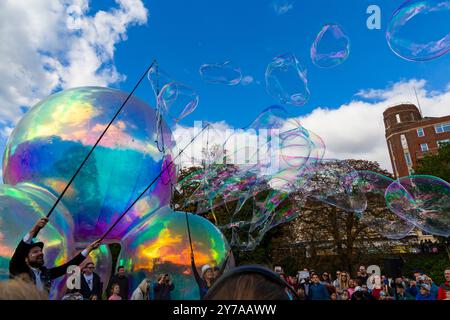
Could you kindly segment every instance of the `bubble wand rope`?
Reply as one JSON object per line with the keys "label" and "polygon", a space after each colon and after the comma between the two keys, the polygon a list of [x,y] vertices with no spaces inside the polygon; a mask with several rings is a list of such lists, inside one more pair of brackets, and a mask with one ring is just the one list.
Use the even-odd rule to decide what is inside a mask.
{"label": "bubble wand rope", "polygon": [[115,227],[128,212],[138,201],[152,186],[162,175],[167,169],[171,167],[175,160],[184,152],[187,147],[193,143],[196,139],[209,125],[209,122],[198,134],[194,136],[191,140],[177,155],[168,165],[164,166],[164,167],[160,172],[150,183],[139,195],[133,202],[119,217],[113,224],[103,235],[99,240],[100,243]]}
{"label": "bubble wand rope", "polygon": [[193,249],[191,236],[190,227],[188,216],[188,214],[186,211],[185,214],[186,222],[187,226],[188,236],[190,247],[191,253],[191,257],[194,257],[194,253]]}
{"label": "bubble wand rope", "polygon": [[[46,216],[46,218],[49,218],[74,180],[85,164],[109,128],[122,110],[131,97],[142,81],[146,76],[152,67],[158,62],[154,59],[150,65],[143,74],[139,80],[135,85],[133,89],[129,94],[108,124],[93,146],[80,165],[61,193],[54,204],[49,211]],[[39,232],[39,230],[32,236],[36,237]]]}

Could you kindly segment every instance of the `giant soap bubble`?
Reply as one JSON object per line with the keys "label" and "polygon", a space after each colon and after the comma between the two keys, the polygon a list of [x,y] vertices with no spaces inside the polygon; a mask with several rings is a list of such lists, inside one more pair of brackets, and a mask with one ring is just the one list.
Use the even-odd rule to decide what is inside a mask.
{"label": "giant soap bubble", "polygon": [[[30,230],[38,219],[44,217],[56,200],[56,197],[44,189],[30,184],[19,184],[15,186],[0,184],[0,280],[6,280],[9,276],[9,263],[15,249],[21,240]],[[54,212],[51,220],[39,234],[39,240],[44,242],[45,265],[49,267],[62,264],[71,258],[71,254],[74,247],[73,242],[73,225],[71,217],[66,208],[60,203]],[[50,295],[51,298],[59,297],[64,284],[61,279],[57,279],[54,283]]]}
{"label": "giant soap bubble", "polygon": [[[33,107],[19,122],[10,136],[5,151],[3,165],[3,178],[6,183],[14,185],[21,182],[31,182],[47,189],[56,195],[60,194],[106,126],[128,95],[120,90],[97,87],[81,87],[63,91],[50,96]],[[105,231],[159,173],[162,167],[164,156],[156,147],[156,111],[136,97],[131,97],[122,111],[108,130],[67,191],[62,201],[74,218],[76,241],[91,241],[102,235]],[[150,206],[155,209],[167,203],[170,193],[170,186],[159,180],[146,195]],[[150,215],[152,210],[135,210],[109,234],[108,239],[120,239],[127,230],[144,218],[143,214]],[[161,130],[168,146],[171,141],[171,133],[162,121]]]}
{"label": "giant soap bubble", "polygon": [[[154,283],[160,274],[167,273],[172,277],[175,288],[171,295],[173,299],[199,299],[198,287],[192,274],[188,234],[185,213],[173,211],[168,207],[163,207],[152,215],[149,219],[129,232],[123,240],[122,250],[118,260],[119,265],[124,265],[127,272],[131,272],[131,287],[135,289],[146,276]],[[188,214],[193,247],[196,265],[200,273],[200,268],[206,264],[220,267],[224,262],[229,251],[229,247],[225,238],[215,226],[207,220],[197,215]]]}
{"label": "giant soap bubble", "polygon": [[308,101],[310,93],[308,87],[306,69],[302,66],[294,55],[290,53],[275,57],[267,66],[265,74],[266,88],[269,94],[278,99],[280,102],[297,106],[303,106]]}
{"label": "giant soap bubble", "polygon": [[431,234],[448,237],[450,234],[450,184],[442,179],[433,176],[421,175],[415,175],[401,178],[391,183],[385,192],[386,202],[389,209],[390,209],[403,219],[407,220],[419,228]]}
{"label": "giant soap bubble", "polygon": [[336,24],[328,24],[324,26],[318,34],[311,48],[310,53],[312,61],[315,65],[322,68],[333,67],[343,63],[348,58],[350,51],[350,40],[345,34],[340,26]]}
{"label": "giant soap bubble", "polygon": [[414,61],[425,61],[437,58],[449,52],[450,48],[450,1],[446,0],[411,0],[405,2],[393,13],[386,32],[386,39],[391,49],[395,54],[404,59]]}

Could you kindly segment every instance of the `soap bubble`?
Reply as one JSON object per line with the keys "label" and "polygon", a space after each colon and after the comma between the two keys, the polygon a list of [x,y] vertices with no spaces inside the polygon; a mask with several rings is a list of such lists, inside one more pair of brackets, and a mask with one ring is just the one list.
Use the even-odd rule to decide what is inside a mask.
{"label": "soap bubble", "polygon": [[[58,196],[63,190],[128,94],[118,90],[98,87],[80,87],[59,92],[48,97],[36,105],[25,114],[10,135],[5,151],[3,165],[3,178],[6,183],[14,185],[21,182],[30,182],[47,189]],[[156,111],[136,97],[131,97],[127,104],[108,130],[67,191],[61,201],[73,217],[76,241],[92,241],[100,237],[131,203],[143,191],[150,181],[160,173],[165,157],[156,147]],[[150,207],[155,210],[169,202],[171,190],[170,186],[159,179],[145,195]],[[144,218],[138,210],[134,210],[109,234],[108,239],[119,239],[130,229]],[[173,143],[171,133],[163,121],[161,128],[168,147]],[[144,212],[150,215],[152,211],[148,210]]]}
{"label": "soap bubble", "polygon": [[[175,287],[171,294],[171,298],[175,300],[183,299],[194,300],[199,299],[199,290],[193,275],[191,265],[191,254],[185,213],[171,210],[168,206],[157,211],[146,221],[129,232],[123,240],[122,250],[118,260],[119,265],[124,265],[126,272],[130,272],[131,288],[136,288],[145,277],[150,278],[153,283],[157,281],[157,277],[161,274],[169,273]],[[229,247],[225,238],[215,226],[207,220],[199,216],[188,214],[190,231],[196,266],[200,274],[201,267],[206,264],[221,267],[225,261],[229,251]],[[234,262],[232,256],[227,260],[232,266]]]}
{"label": "soap bubble", "polygon": [[368,204],[367,210],[360,214],[360,221],[380,234],[391,239],[400,239],[409,235],[414,228],[414,225],[401,218],[387,208],[385,200],[385,194],[386,190],[394,180],[381,174],[370,171],[358,171],[358,174],[356,178],[353,182],[355,184],[365,192],[367,198]]}
{"label": "soap bubble", "polygon": [[303,106],[308,101],[310,93],[307,84],[307,77],[306,70],[301,66],[296,57],[292,53],[281,55],[274,58],[271,63],[267,66],[265,74],[266,88],[270,95],[278,99],[282,103],[298,106]]}
{"label": "soap bubble", "polygon": [[[197,214],[210,214],[221,229],[231,231],[231,245],[244,250],[250,250],[257,246],[267,231],[280,224],[291,220],[300,214],[290,198],[291,193],[306,187],[309,177],[303,177],[304,171],[322,158],[325,146],[320,138],[302,126],[298,119],[292,116],[280,106],[271,106],[263,111],[251,124],[225,138],[225,142],[213,151],[217,158],[211,157],[207,145],[213,145],[212,140],[202,144],[202,153],[203,159],[198,161],[198,169],[185,176],[176,186],[176,190],[191,190],[183,206],[193,208]],[[218,220],[214,211],[219,207],[225,208],[228,213],[225,220]],[[303,203],[307,198],[295,200],[297,204]],[[240,143],[237,138],[243,136],[248,137]],[[225,156],[228,160],[226,164],[220,160]],[[359,210],[355,202],[353,210]],[[315,156],[310,158],[311,152]]]}
{"label": "soap bubble", "polygon": [[235,85],[239,84],[242,78],[242,74],[240,68],[236,66],[230,61],[225,61],[227,62],[212,64],[204,64],[200,66],[199,72],[203,80],[210,83],[230,85]]}
{"label": "soap bubble", "polygon": [[[31,229],[38,219],[45,217],[48,211],[53,205],[57,198],[43,188],[27,183],[20,184],[13,186],[2,184],[0,186],[0,281],[9,279],[9,262],[16,248],[21,240]],[[45,227],[40,232],[38,236],[40,241],[44,243],[43,253],[44,252],[45,266],[51,267],[60,265],[66,262],[72,257],[70,254],[74,248],[73,235],[73,224],[71,216],[65,207],[60,203],[56,208],[50,220]],[[50,293],[50,299],[60,298],[63,293],[64,283],[61,278],[54,280]]]}
{"label": "soap bubble", "polygon": [[363,212],[367,206],[367,200],[361,186],[353,184],[353,181],[358,178],[358,173],[348,162],[335,159],[321,159],[308,165],[303,174],[306,180],[304,190],[307,194],[321,201],[337,207],[346,211],[353,212]]}
{"label": "soap bubble", "polygon": [[388,208],[394,212],[400,217],[410,222],[419,228],[431,234],[448,237],[450,233],[450,184],[442,179],[433,176],[425,175],[415,175],[403,177],[394,181],[387,189],[385,195]]}
{"label": "soap bubble", "polygon": [[197,93],[190,88],[180,83],[176,82],[171,82],[163,87],[160,92],[157,99],[158,103],[158,107],[162,115],[170,117],[174,122],[178,122],[185,117],[191,113],[195,110],[198,104],[199,100]]}
{"label": "soap bubble", "polygon": [[310,53],[312,61],[315,65],[322,68],[333,67],[343,63],[348,58],[350,51],[350,41],[339,25],[335,24],[325,24],[318,34],[311,48]]}

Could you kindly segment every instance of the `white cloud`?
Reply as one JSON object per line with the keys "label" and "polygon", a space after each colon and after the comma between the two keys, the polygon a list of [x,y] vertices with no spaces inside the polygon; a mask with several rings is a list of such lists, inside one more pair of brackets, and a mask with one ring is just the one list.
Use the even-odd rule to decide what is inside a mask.
{"label": "white cloud", "polygon": [[[450,114],[450,87],[441,92],[426,90],[426,80],[410,79],[391,84],[386,89],[371,89],[361,90],[355,95],[363,99],[357,99],[333,109],[322,107],[316,108],[308,115],[300,119],[305,127],[321,136],[325,143],[327,149],[325,157],[342,159],[349,158],[378,161],[382,167],[392,172],[387,146],[385,140],[383,118],[382,112],[388,107],[403,102],[409,102],[417,104],[414,89],[416,89],[422,111],[424,116],[437,117]],[[364,101],[364,99],[375,99],[377,101]]]}
{"label": "white cloud", "polygon": [[276,14],[278,15],[282,15],[293,9],[294,6],[292,1],[284,0],[274,0],[276,1],[272,2],[272,7]]}
{"label": "white cloud", "polygon": [[[231,135],[231,131],[233,128],[223,121],[212,123],[202,131],[203,126],[201,121],[196,121],[193,127],[186,127],[179,125],[176,126],[173,132],[174,141],[176,142],[176,148],[174,152],[175,156],[183,149],[183,152],[178,159],[177,163],[183,165],[200,164],[204,156],[202,150],[210,150],[218,145],[223,145],[227,138]],[[191,143],[191,141],[195,136],[195,140]]]}
{"label": "white cloud", "polygon": [[3,139],[23,114],[22,108],[31,106],[57,89],[86,85],[98,85],[103,86],[123,80],[124,76],[116,70],[113,59],[116,45],[125,40],[128,27],[135,24],[144,24],[147,20],[147,11],[141,0],[116,0],[117,5],[112,9],[90,13],[88,0],[29,0],[25,1],[0,1],[0,37],[2,45],[0,47],[0,71],[2,75],[0,82],[0,126],[3,127],[1,134]]}

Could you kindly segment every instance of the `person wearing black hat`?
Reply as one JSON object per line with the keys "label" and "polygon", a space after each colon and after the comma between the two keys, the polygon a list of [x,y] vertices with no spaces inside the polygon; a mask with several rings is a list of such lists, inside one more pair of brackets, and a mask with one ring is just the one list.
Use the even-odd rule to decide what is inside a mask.
{"label": "person wearing black hat", "polygon": [[44,246],[44,242],[33,242],[33,236],[37,234],[46,224],[49,220],[46,218],[40,218],[26,236],[21,240],[12,257],[11,258],[9,266],[10,277],[12,278],[23,275],[28,276],[37,287],[38,289],[43,290],[50,291],[52,280],[53,280],[66,274],[67,268],[71,265],[78,265],[82,263],[91,251],[97,248],[101,244],[98,240],[94,242],[72,259],[63,265],[52,268],[45,267],[44,255],[42,251]]}

